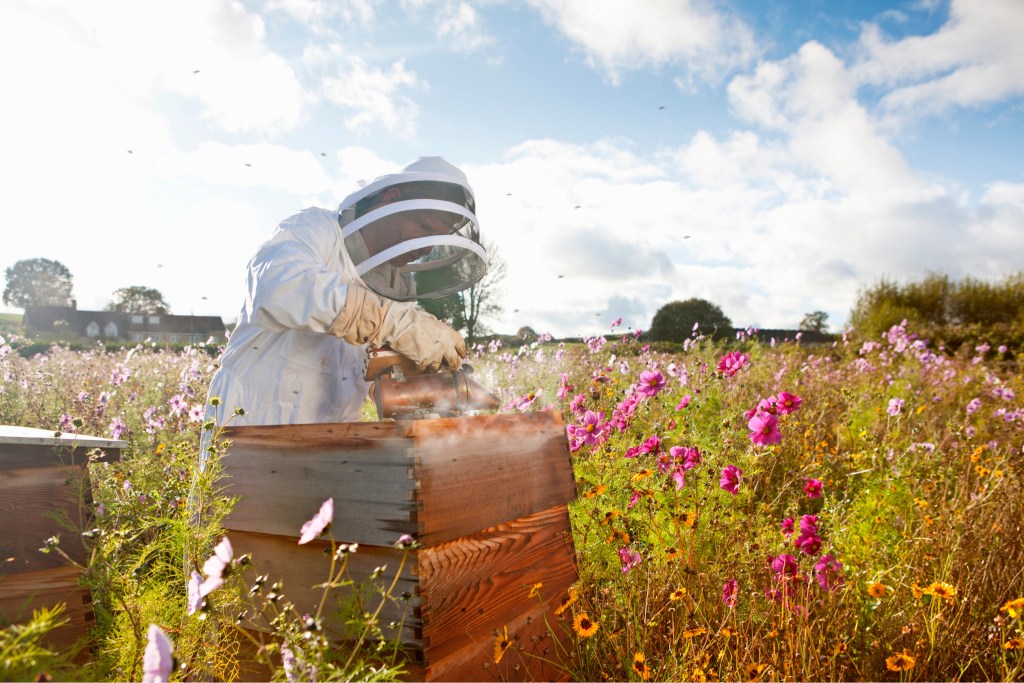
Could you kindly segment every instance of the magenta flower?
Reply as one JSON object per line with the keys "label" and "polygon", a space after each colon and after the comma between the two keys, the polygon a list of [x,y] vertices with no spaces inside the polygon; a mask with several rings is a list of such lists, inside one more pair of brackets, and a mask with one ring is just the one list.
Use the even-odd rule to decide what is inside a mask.
{"label": "magenta flower", "polygon": [[742,470],[734,465],[727,465],[722,471],[720,481],[720,487],[726,491],[733,495],[737,495],[741,482]]}
{"label": "magenta flower", "polygon": [[780,414],[788,414],[796,412],[800,408],[802,401],[801,397],[782,391],[775,397],[777,409]]}
{"label": "magenta flower", "polygon": [[329,526],[333,519],[333,498],[328,498],[322,505],[319,511],[301,527],[301,534],[298,544],[304,544],[310,542],[322,533]]}
{"label": "magenta flower", "polygon": [[778,418],[768,413],[758,412],[748,421],[748,427],[751,431],[749,436],[753,444],[765,446],[781,442],[782,435],[778,428]]}
{"label": "magenta flower", "polygon": [[143,655],[143,674],[142,679],[143,683],[167,683],[173,667],[173,644],[160,627],[154,624],[150,624],[147,636],[148,642]]}
{"label": "magenta flower", "polygon": [[602,421],[603,413],[596,413],[593,411],[587,410],[584,415],[581,426],[576,430],[576,437],[582,437],[583,442],[587,445],[595,445],[602,442],[608,425]]}
{"label": "magenta flower", "polygon": [[818,532],[818,517],[815,515],[803,515],[800,520],[799,527],[801,534],[812,534]]}
{"label": "magenta flower", "polygon": [[821,538],[815,534],[803,534],[798,537],[794,543],[799,550],[805,554],[810,555],[816,555],[820,549],[822,544]]}
{"label": "magenta flower", "polygon": [[637,393],[648,398],[656,396],[667,384],[661,371],[657,370],[645,371],[641,372],[637,386]]}
{"label": "magenta flower", "polygon": [[723,355],[719,361],[717,368],[719,372],[726,376],[731,377],[735,375],[745,364],[749,358],[749,355],[733,351]]}
{"label": "magenta flower", "polygon": [[814,566],[815,575],[821,589],[830,592],[842,586],[844,582],[844,578],[842,573],[843,565],[829,553],[821,557]]}
{"label": "magenta flower", "polygon": [[638,503],[643,493],[639,490],[634,489],[634,490],[627,504],[627,509],[631,509]]}
{"label": "magenta flower", "polygon": [[641,563],[642,557],[638,552],[632,551],[627,547],[623,547],[618,550],[622,572],[625,574]]}
{"label": "magenta flower", "polygon": [[795,577],[799,569],[796,556],[787,554],[783,554],[769,559],[771,568],[776,574],[776,579],[781,580]]}
{"label": "magenta flower", "polygon": [[738,599],[738,582],[733,579],[728,579],[723,586],[722,599],[726,606],[731,608],[736,606]]}
{"label": "magenta flower", "polygon": [[583,405],[585,401],[586,397],[584,394],[576,394],[570,403],[570,409],[574,414],[578,414],[585,409]]}
{"label": "magenta flower", "polygon": [[542,389],[538,389],[537,391],[529,393],[519,398],[516,402],[516,407],[522,412],[526,412],[533,404],[542,392]]}
{"label": "magenta flower", "polygon": [[782,521],[782,533],[787,536],[791,536],[794,532],[794,520],[792,517],[788,517]]}
{"label": "magenta flower", "polygon": [[657,454],[661,452],[660,440],[657,435],[653,435],[642,443],[639,449],[640,454]]}
{"label": "magenta flower", "polygon": [[680,466],[673,472],[672,477],[676,484],[676,490],[682,489],[685,484],[685,472],[684,467]]}
{"label": "magenta flower", "polygon": [[821,481],[815,478],[807,478],[804,489],[809,498],[818,498],[822,497],[822,493],[823,485]]}
{"label": "magenta flower", "polygon": [[895,398],[891,398],[888,404],[887,413],[891,416],[895,416],[901,413],[904,407],[905,403],[904,399]]}
{"label": "magenta flower", "polygon": [[966,404],[966,411],[968,414],[972,414],[976,412],[981,406],[981,402],[979,398],[975,398]]}
{"label": "magenta flower", "polygon": [[679,411],[685,409],[691,403],[692,397],[691,395],[687,394],[681,400],[675,407],[675,410]]}
{"label": "magenta flower", "polygon": [[684,470],[689,470],[698,467],[702,462],[702,457],[698,448],[692,447],[675,446],[670,448],[669,452],[676,462],[681,463]]}

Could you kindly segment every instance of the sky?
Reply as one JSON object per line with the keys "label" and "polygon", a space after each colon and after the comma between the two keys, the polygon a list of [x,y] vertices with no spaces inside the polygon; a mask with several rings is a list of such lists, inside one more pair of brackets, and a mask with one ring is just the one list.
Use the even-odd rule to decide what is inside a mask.
{"label": "sky", "polygon": [[730,0],[179,0],[175,2],[6,0],[0,4],[0,179],[0,269],[27,258],[57,259],[71,270],[79,309],[102,309],[120,287],[157,288],[175,313],[238,318],[247,261],[282,219],[308,206],[333,207],[362,184],[422,156],[442,156],[468,174],[484,238],[507,264],[501,316],[486,322],[493,331],[513,335],[522,325],[563,338],[607,332],[618,317],[624,329],[647,329],[657,309],[671,301],[699,297],[717,304],[737,327],[795,329],[808,312],[825,311],[831,331],[843,329],[859,293],[883,279],[909,283],[932,272],[995,281],[1024,268],[1024,6],[1020,0]]}

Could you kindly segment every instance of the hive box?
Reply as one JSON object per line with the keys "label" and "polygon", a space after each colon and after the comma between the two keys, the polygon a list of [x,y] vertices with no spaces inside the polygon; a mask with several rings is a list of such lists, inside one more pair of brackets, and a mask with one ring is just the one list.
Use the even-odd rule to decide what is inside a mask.
{"label": "hive box", "polygon": [[[411,656],[412,678],[424,680],[550,680],[567,677],[558,662],[565,652],[566,629],[556,625],[553,612],[578,576],[567,505],[577,494],[563,422],[555,412],[385,422],[225,428],[229,446],[223,460],[228,494],[241,497],[225,524],[236,555],[251,552],[256,572],[284,582],[284,594],[301,612],[314,612],[321,593],[310,588],[328,578],[327,536],[303,546],[296,544],[302,524],[315,514],[324,500],[334,498],[334,518],[329,534],[336,542],[359,543],[358,551],[349,556],[349,574],[356,580],[367,577],[378,567],[386,566],[381,581],[398,580],[394,594],[409,597],[385,608],[380,623],[399,625],[387,634],[404,643]],[[493,661],[495,633],[506,629],[515,642],[498,664]],[[405,533],[418,542],[398,576],[404,552],[392,546]],[[345,638],[339,624],[326,624],[329,631]],[[540,597],[529,597],[530,587],[541,582]]]}
{"label": "hive box", "polygon": [[[56,438],[53,431],[15,426],[0,426],[0,587],[0,626],[27,621],[35,609],[65,603],[68,623],[49,633],[49,645],[64,649],[86,634],[93,620],[90,589],[79,585],[80,572],[57,553],[40,553],[40,549],[51,536],[60,535],[60,548],[77,562],[85,564],[89,557],[80,532],[91,528],[92,512],[91,487],[88,473],[89,453],[93,454],[91,462],[109,462],[118,460],[127,442],[66,433]],[[71,530],[60,523],[61,518],[71,523]]]}

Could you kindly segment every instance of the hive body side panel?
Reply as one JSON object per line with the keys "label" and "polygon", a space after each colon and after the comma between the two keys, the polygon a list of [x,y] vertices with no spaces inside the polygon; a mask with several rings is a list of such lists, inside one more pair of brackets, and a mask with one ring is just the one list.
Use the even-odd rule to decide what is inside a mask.
{"label": "hive body side panel", "polygon": [[[420,550],[420,573],[425,664],[431,677],[433,671],[449,671],[466,667],[476,671],[493,653],[494,631],[512,623],[542,604],[545,611],[558,605],[561,597],[578,577],[567,506],[561,505],[448,542]],[[542,584],[540,597],[529,597],[530,589],[536,583]]]}
{"label": "hive body side panel", "polygon": [[76,567],[62,566],[0,577],[0,628],[9,623],[24,623],[31,619],[32,611],[44,607],[54,607],[61,602],[67,606],[62,616],[68,620],[66,624],[54,629],[44,637],[44,642],[50,646],[66,652],[79,638],[86,636],[95,619],[92,604],[92,595],[90,589],[79,584],[80,573]]}
{"label": "hive body side panel", "polygon": [[[228,534],[236,555],[251,553],[254,575],[266,575],[268,579],[264,587],[265,595],[275,581],[282,581],[285,599],[294,604],[299,613],[315,614],[324,590],[313,586],[328,582],[330,566],[330,542],[314,541],[300,546],[294,538],[235,531]],[[415,553],[410,553],[393,592],[394,600],[385,600],[379,619],[388,638],[398,637],[400,642],[419,646],[420,624],[417,615],[420,600]],[[355,553],[348,554],[345,578],[355,581],[357,585],[369,585],[369,576],[379,567],[385,567],[379,578],[373,581],[372,586],[390,586],[402,564],[403,550],[360,545]],[[351,594],[351,588],[331,588],[325,613],[325,629],[338,639],[352,637],[345,630],[344,624],[332,617],[337,611],[337,598]],[[379,593],[371,592],[364,611],[374,612],[382,599]],[[386,625],[392,622],[402,625],[400,629],[389,630]],[[266,630],[266,624],[252,623],[253,628]]]}
{"label": "hive body side panel", "polygon": [[290,429],[286,435],[296,437],[297,445],[282,445],[280,433],[265,441],[255,438],[271,428],[237,428],[236,432],[252,429],[256,434],[242,432],[243,438],[233,438],[222,460],[228,496],[239,496],[239,501],[225,522],[225,528],[294,537],[327,498],[332,498],[334,507],[333,537],[341,541],[388,547],[402,535],[416,533],[411,441],[396,434],[394,430],[378,430],[373,423],[366,423],[367,428],[361,437],[355,439],[352,429],[342,430],[342,435],[320,431],[323,438],[319,440],[304,436],[302,430]]}
{"label": "hive body side panel", "polygon": [[573,500],[576,494],[571,462],[563,422],[555,412],[507,414],[421,421],[413,424],[415,447],[415,475],[419,483],[420,517],[420,541],[425,545],[434,545]]}

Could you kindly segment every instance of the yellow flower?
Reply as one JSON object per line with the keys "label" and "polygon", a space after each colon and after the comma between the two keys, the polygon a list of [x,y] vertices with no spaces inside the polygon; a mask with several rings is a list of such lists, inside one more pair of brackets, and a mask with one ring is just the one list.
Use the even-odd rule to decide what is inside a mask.
{"label": "yellow flower", "polygon": [[766,665],[755,663],[748,663],[745,667],[744,671],[745,677],[748,681],[759,681],[762,674],[767,667]]}
{"label": "yellow flower", "polygon": [[957,594],[957,589],[950,584],[942,582],[934,582],[922,591],[924,594],[931,595],[944,600],[951,603]]}
{"label": "yellow flower", "polygon": [[500,662],[504,655],[511,645],[512,643],[508,636],[507,626],[504,625],[502,633],[496,636],[493,659],[496,664]]}
{"label": "yellow flower", "polygon": [[601,525],[605,525],[609,523],[616,517],[621,513],[617,510],[613,509],[605,513],[604,517],[601,522]]}
{"label": "yellow flower", "polygon": [[902,653],[896,653],[886,659],[886,667],[891,671],[899,672],[900,671],[910,671],[914,666],[915,662],[915,658],[910,654],[908,650],[904,649]]}
{"label": "yellow flower", "polygon": [[914,502],[919,506],[923,508],[928,506],[929,505],[928,501],[918,497],[914,497]]}
{"label": "yellow flower", "polygon": [[694,668],[690,676],[690,680],[696,683],[707,683],[707,677],[703,669],[699,668]]}
{"label": "yellow flower", "polygon": [[1001,648],[1009,650],[1014,649],[1019,650],[1024,649],[1024,639],[1019,637],[1015,637],[1006,641]]}
{"label": "yellow flower", "polygon": [[155,452],[156,455],[160,455],[162,453],[166,446],[166,444],[162,443],[161,443],[156,447]]}
{"label": "yellow flower", "polygon": [[707,629],[702,627],[687,630],[682,633],[682,637],[687,639],[695,637],[707,633]]}
{"label": "yellow flower", "polygon": [[591,621],[586,612],[581,612],[573,619],[573,630],[580,638],[588,638],[592,636],[597,632],[599,625],[595,622]]}
{"label": "yellow flower", "polygon": [[847,643],[840,641],[835,645],[834,650],[834,654],[837,655],[845,654],[848,650],[848,646]]}
{"label": "yellow flower", "polygon": [[1019,615],[1024,614],[1024,597],[1006,602],[1000,609],[1000,611],[1007,611],[1010,618],[1017,618]]}
{"label": "yellow flower", "polygon": [[727,639],[738,634],[738,630],[727,627],[723,627],[719,632],[720,636]]}
{"label": "yellow flower", "polygon": [[640,481],[652,475],[654,471],[650,469],[641,469],[631,477],[631,481],[636,482]]}
{"label": "yellow flower", "polygon": [[584,497],[590,499],[603,494],[608,488],[604,485],[599,485],[595,487],[584,493]]}
{"label": "yellow flower", "polygon": [[709,665],[710,661],[710,655],[707,651],[703,651],[694,658],[694,662],[696,666],[701,668],[705,668]]}
{"label": "yellow flower", "polygon": [[544,584],[541,582],[537,582],[531,586],[528,597],[531,598],[536,597],[540,597],[540,590]]}
{"label": "yellow flower", "polygon": [[568,593],[562,599],[558,607],[554,611],[555,616],[559,615],[567,609],[571,605],[576,602],[578,596],[576,589],[569,589]]}
{"label": "yellow flower", "polygon": [[698,512],[695,510],[691,511],[686,511],[677,516],[676,518],[679,523],[687,527],[692,528],[696,523],[698,516]]}
{"label": "yellow flower", "polygon": [[676,601],[681,600],[687,593],[687,589],[684,587],[677,589],[670,594],[670,601]]}
{"label": "yellow flower", "polygon": [[634,656],[633,667],[634,672],[644,681],[648,681],[651,676],[651,669],[646,665],[644,655],[638,651]]}
{"label": "yellow flower", "polygon": [[923,596],[924,590],[916,581],[911,584],[910,589],[915,599],[919,599]]}
{"label": "yellow flower", "polygon": [[874,582],[868,586],[867,591],[872,597],[882,597],[886,594],[887,590],[886,586],[878,582]]}
{"label": "yellow flower", "polygon": [[983,477],[988,475],[991,472],[988,468],[982,465],[975,465],[975,469],[978,475]]}

